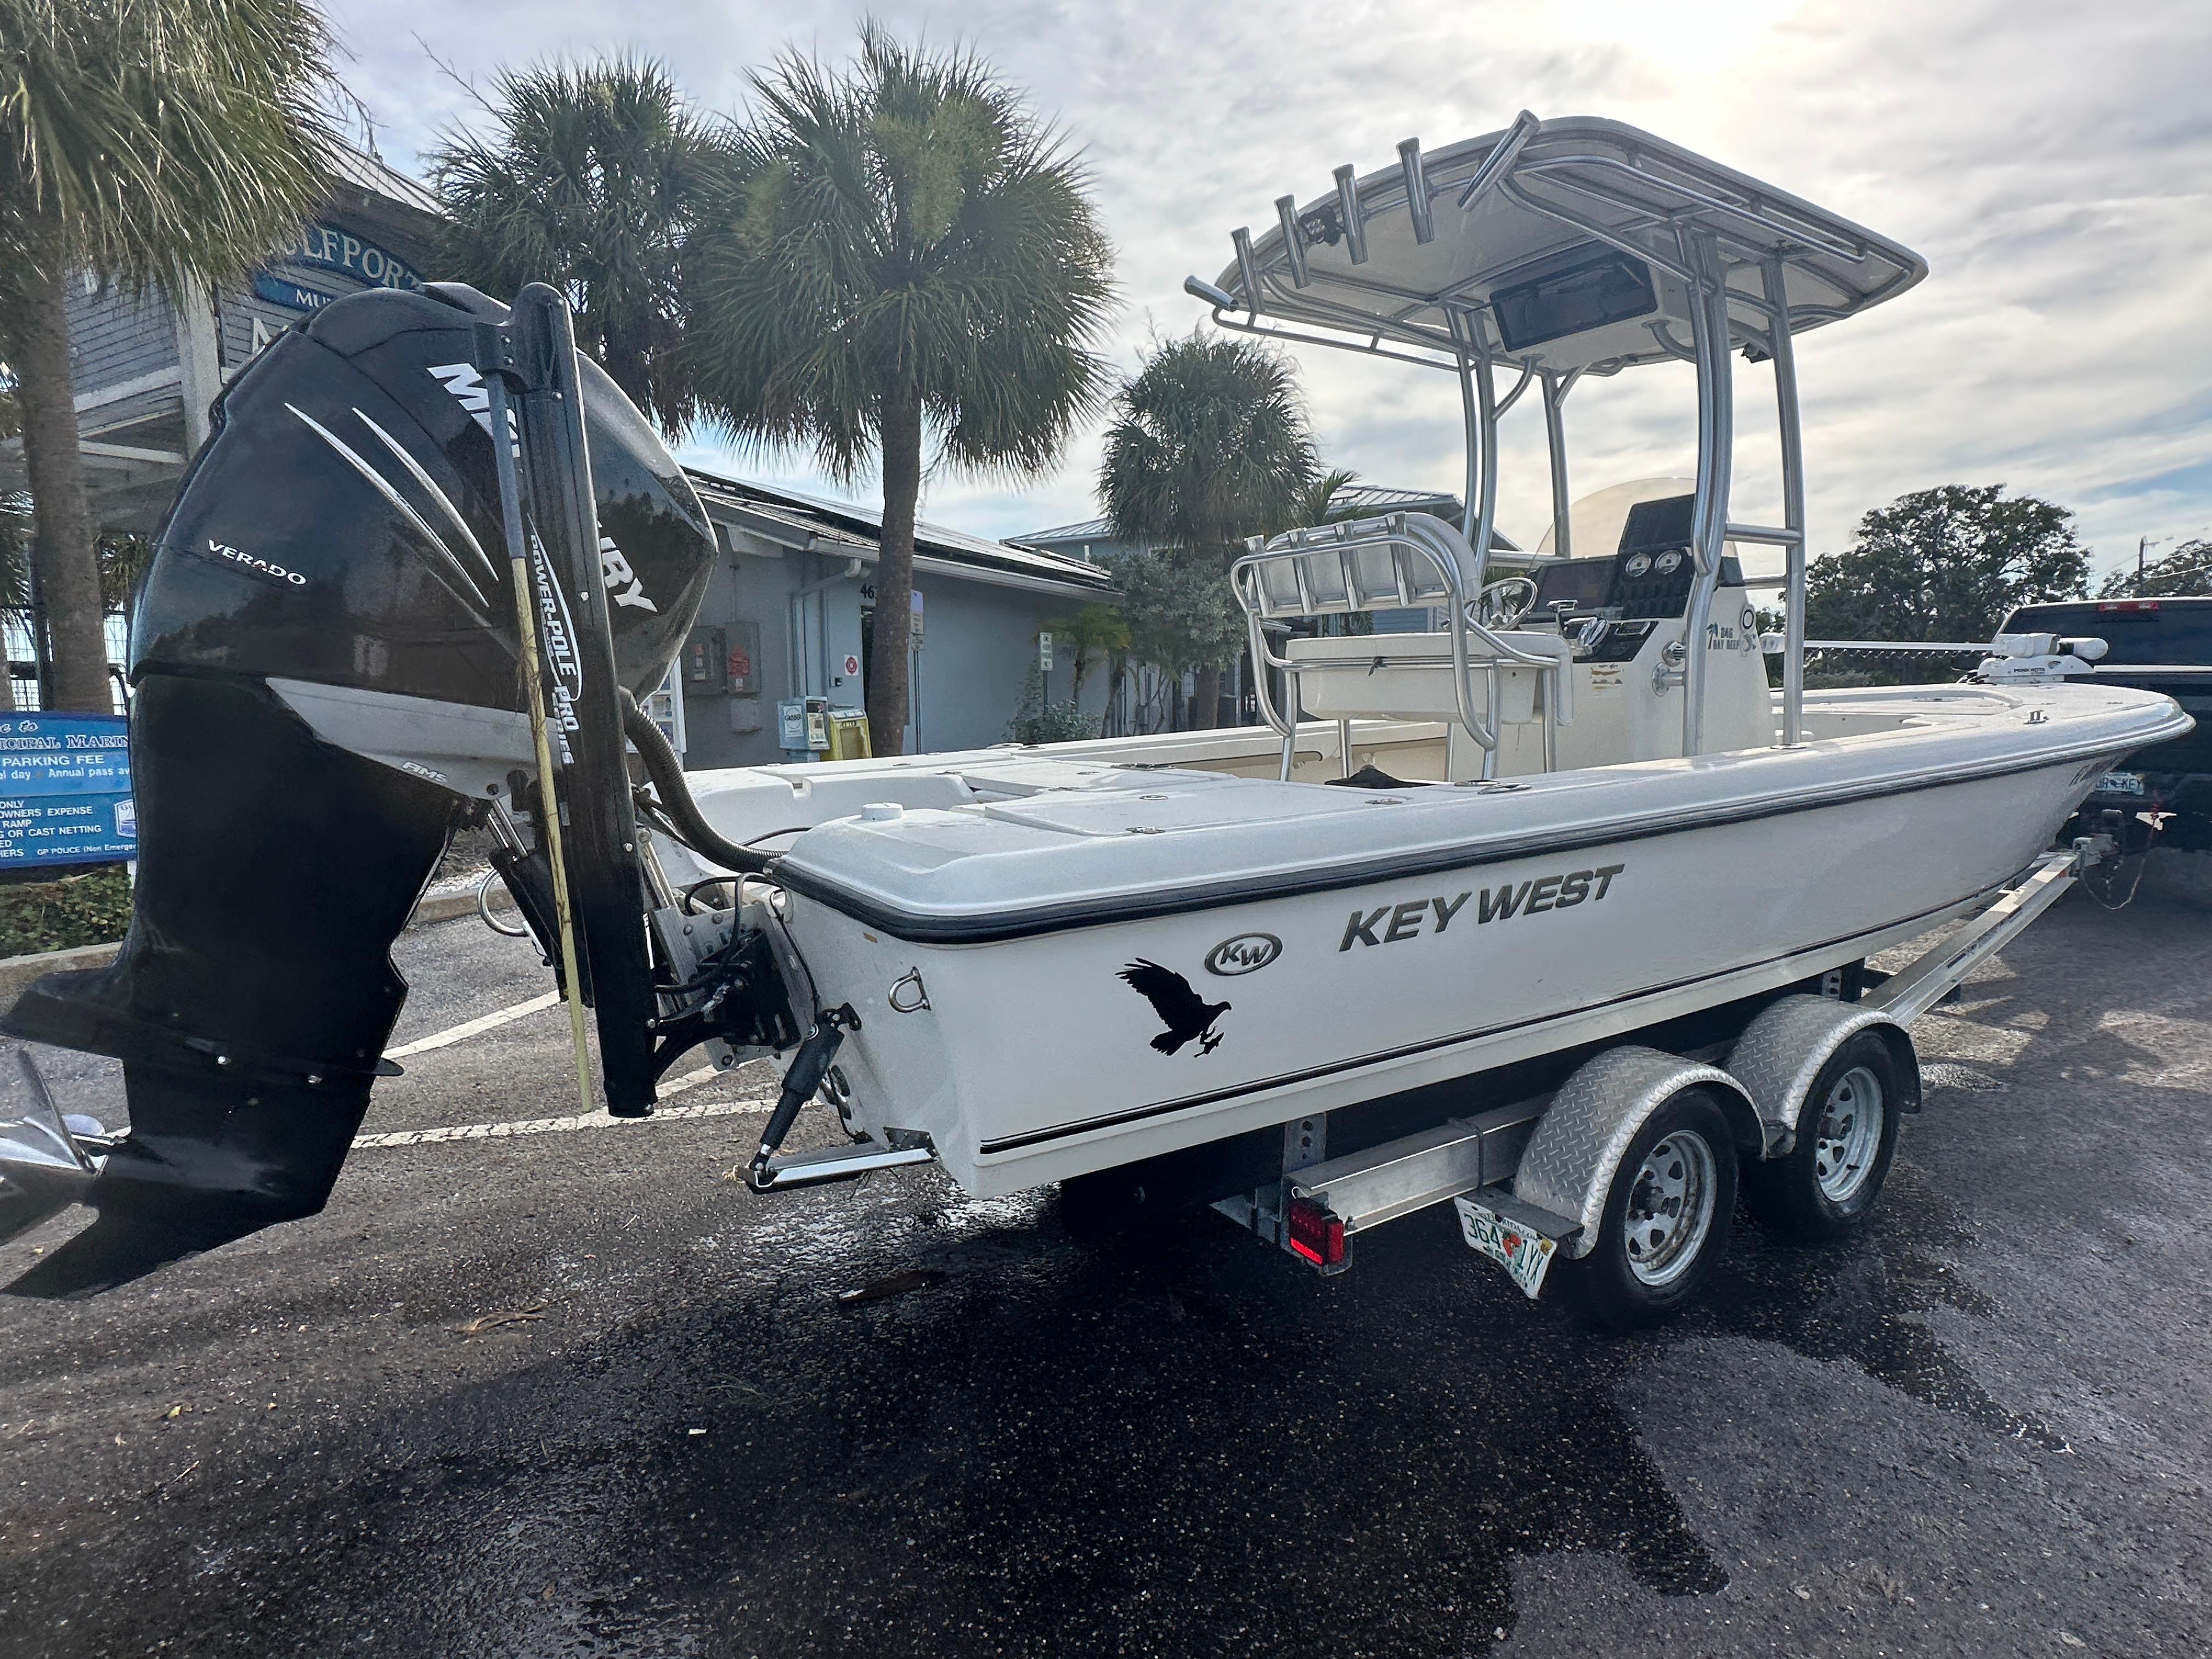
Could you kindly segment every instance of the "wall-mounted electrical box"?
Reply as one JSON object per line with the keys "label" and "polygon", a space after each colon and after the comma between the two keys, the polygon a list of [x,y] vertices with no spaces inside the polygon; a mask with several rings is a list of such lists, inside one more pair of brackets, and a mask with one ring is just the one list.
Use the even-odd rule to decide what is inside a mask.
{"label": "wall-mounted electrical box", "polygon": [[729,650],[725,628],[719,626],[695,626],[687,635],[681,659],[681,676],[685,696],[704,697],[725,695],[731,690]]}
{"label": "wall-mounted electrical box", "polygon": [[739,620],[726,625],[725,664],[727,692],[732,696],[757,697],[761,690],[760,650],[760,625],[757,621]]}

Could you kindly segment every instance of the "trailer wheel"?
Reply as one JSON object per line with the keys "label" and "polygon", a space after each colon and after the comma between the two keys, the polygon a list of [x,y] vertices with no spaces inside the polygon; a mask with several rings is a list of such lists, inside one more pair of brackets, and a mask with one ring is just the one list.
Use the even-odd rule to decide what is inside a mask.
{"label": "trailer wheel", "polygon": [[1649,1327],[1674,1316],[1696,1295],[1723,1249],[1737,1193],[1736,1141],[1721,1105],[1704,1088],[1684,1089],[1655,1111],[1632,1141],[1613,1176],[1591,1253],[1572,1264],[1571,1279],[1593,1320],[1605,1328],[1622,1332]]}
{"label": "trailer wheel", "polygon": [[1897,1144],[1903,1095],[1894,1054],[1881,1036],[1870,1030],[1859,1032],[1841,1044],[1816,1076],[1802,1109],[1795,1146],[1789,1154],[1747,1169],[1747,1199],[1759,1218],[1789,1237],[1808,1243],[1832,1241],[1856,1229],[1869,1213],[1885,1181]]}

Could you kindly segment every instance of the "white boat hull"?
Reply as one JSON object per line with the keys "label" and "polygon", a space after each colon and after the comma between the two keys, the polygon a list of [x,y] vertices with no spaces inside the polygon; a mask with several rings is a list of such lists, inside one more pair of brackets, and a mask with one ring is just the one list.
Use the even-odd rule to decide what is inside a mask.
{"label": "white boat hull", "polygon": [[[1516,785],[1370,792],[1193,775],[1080,770],[1062,792],[995,796],[992,755],[872,768],[881,798],[897,799],[901,774],[957,772],[985,805],[953,811],[918,806],[883,823],[845,818],[805,836],[783,871],[792,887],[790,929],[826,1006],[848,1006],[860,1018],[838,1058],[861,1127],[922,1132],[961,1187],[989,1196],[1133,1161],[1589,1042],[1797,981],[1925,932],[1984,896],[2033,860],[2114,757],[2181,719],[2164,700],[2070,688],[2002,694],[1965,689],[1851,695],[1835,705],[1837,738],[1805,745],[1560,773]],[[1048,750],[1012,757],[1033,771]]]}

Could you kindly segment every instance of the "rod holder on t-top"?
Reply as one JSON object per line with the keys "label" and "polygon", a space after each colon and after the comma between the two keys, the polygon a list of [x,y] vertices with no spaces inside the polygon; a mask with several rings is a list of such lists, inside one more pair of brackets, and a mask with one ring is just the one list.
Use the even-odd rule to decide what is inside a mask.
{"label": "rod holder on t-top", "polygon": [[647,1116],[656,1098],[650,1024],[657,1014],[641,911],[647,901],[630,788],[611,629],[599,554],[600,544],[571,313],[556,289],[533,283],[518,294],[507,321],[476,325],[476,367],[488,383],[509,565],[515,574],[523,672],[538,676],[526,699],[536,734],[539,769],[536,836],[553,872],[565,986],[571,1002],[580,1085],[590,1106],[580,1007],[594,1009],[606,1108],[613,1116]]}

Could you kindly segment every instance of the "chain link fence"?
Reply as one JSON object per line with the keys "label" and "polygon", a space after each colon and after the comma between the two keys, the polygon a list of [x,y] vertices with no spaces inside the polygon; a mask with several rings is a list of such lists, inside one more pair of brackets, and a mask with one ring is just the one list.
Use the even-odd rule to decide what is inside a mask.
{"label": "chain link fence", "polygon": [[[28,606],[0,607],[0,641],[4,642],[13,709],[32,712],[46,707],[40,663],[51,656],[40,651],[32,611]],[[112,701],[111,713],[127,713],[127,696],[121,673],[128,652],[127,618],[116,611],[106,618],[107,653],[112,667],[110,681]]]}

